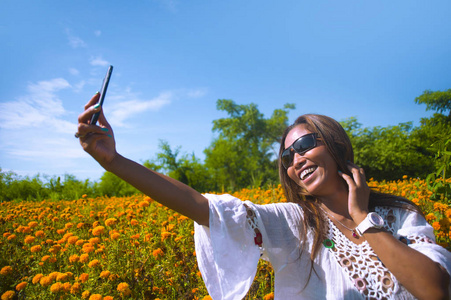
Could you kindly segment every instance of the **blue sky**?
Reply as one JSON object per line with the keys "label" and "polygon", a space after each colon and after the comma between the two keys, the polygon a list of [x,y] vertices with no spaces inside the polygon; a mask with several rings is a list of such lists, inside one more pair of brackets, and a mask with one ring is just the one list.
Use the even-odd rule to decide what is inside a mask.
{"label": "blue sky", "polygon": [[0,12],[0,168],[23,176],[72,174],[81,179],[98,180],[104,170],[82,150],[74,136],[78,115],[89,98],[99,89],[108,65],[115,67],[105,102],[104,110],[115,132],[118,152],[140,163],[155,156],[160,140],[167,140],[172,147],[181,146],[183,152],[192,153],[203,159],[203,151],[213,140],[212,120],[227,116],[216,109],[216,99],[231,99],[240,104],[256,103],[266,117],[286,103],[296,103],[296,110],[290,113],[290,122],[302,113],[322,113],[339,120],[354,116],[366,127],[391,125],[411,121],[418,125],[421,118],[431,115],[424,107],[413,102],[425,89],[444,90],[451,88],[451,42],[450,1],[387,1],[285,1],[188,1],[166,0],[126,1],[22,1],[2,0]]}

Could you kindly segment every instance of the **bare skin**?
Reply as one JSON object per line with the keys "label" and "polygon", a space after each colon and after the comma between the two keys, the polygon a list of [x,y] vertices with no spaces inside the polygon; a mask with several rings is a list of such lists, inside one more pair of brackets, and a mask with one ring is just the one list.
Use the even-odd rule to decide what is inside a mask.
{"label": "bare skin", "polygon": [[[366,182],[364,171],[355,164],[349,163],[348,168],[352,172],[352,176],[339,172],[336,165],[324,145],[318,140],[318,146],[301,155],[296,153],[292,165],[287,170],[288,176],[298,184],[302,186],[310,193],[318,197],[322,203],[323,208],[339,220],[349,228],[354,228],[364,220],[368,213],[368,209],[370,190]],[[352,234],[337,222],[333,221],[350,240],[358,244],[366,240],[384,264],[407,290],[419,299],[449,299],[448,289],[449,281],[449,275],[443,267],[426,256],[401,242],[389,233],[382,230],[372,229],[368,230],[358,240],[352,238]],[[303,125],[297,125],[287,135],[284,147],[289,147],[297,138],[311,132]],[[301,181],[300,174],[307,167],[314,167],[317,169],[307,178]]]}
{"label": "bare skin", "polygon": [[192,219],[199,224],[209,226],[209,206],[208,201],[203,195],[186,185],[171,178],[153,171],[120,155],[116,150],[113,131],[102,111],[100,115],[98,126],[89,124],[92,114],[102,109],[94,106],[98,102],[99,94],[97,94],[86,104],[84,112],[79,115],[78,122],[78,133],[80,137],[80,143],[83,149],[88,153],[106,170],[111,172],[131,184],[139,190],[153,199],[166,206]]}

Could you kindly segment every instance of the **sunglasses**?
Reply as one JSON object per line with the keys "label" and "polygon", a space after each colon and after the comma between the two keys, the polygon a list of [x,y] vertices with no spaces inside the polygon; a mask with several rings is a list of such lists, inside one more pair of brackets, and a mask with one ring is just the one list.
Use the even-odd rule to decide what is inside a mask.
{"label": "sunglasses", "polygon": [[312,133],[300,137],[294,141],[292,145],[285,149],[282,153],[281,158],[281,162],[286,170],[292,163],[294,158],[294,154],[297,153],[301,155],[317,146],[317,133]]}

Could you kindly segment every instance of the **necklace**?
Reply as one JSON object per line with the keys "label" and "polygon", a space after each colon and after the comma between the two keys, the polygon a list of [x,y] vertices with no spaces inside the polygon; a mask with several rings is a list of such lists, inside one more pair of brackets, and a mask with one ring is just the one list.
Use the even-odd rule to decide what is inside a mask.
{"label": "necklace", "polygon": [[334,216],[325,210],[321,207],[320,208],[321,210],[329,216],[331,217],[341,225],[348,230],[352,232],[352,236],[355,238],[358,238],[358,236],[356,232],[356,228],[352,229],[348,227],[341,222]]}

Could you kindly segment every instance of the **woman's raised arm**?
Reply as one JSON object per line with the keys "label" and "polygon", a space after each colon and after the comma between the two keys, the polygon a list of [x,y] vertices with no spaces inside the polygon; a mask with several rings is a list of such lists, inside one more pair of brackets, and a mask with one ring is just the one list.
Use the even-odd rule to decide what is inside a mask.
{"label": "woman's raised arm", "polygon": [[116,150],[113,131],[106,119],[102,111],[100,114],[98,126],[89,124],[92,114],[101,110],[101,107],[96,105],[100,94],[97,94],[86,104],[84,112],[79,115],[78,122],[78,136],[82,147],[88,153],[106,170],[113,173],[156,201],[192,219],[199,224],[209,226],[209,209],[208,200],[200,193],[188,186],[180,182],[169,177],[151,170],[120,155]]}

